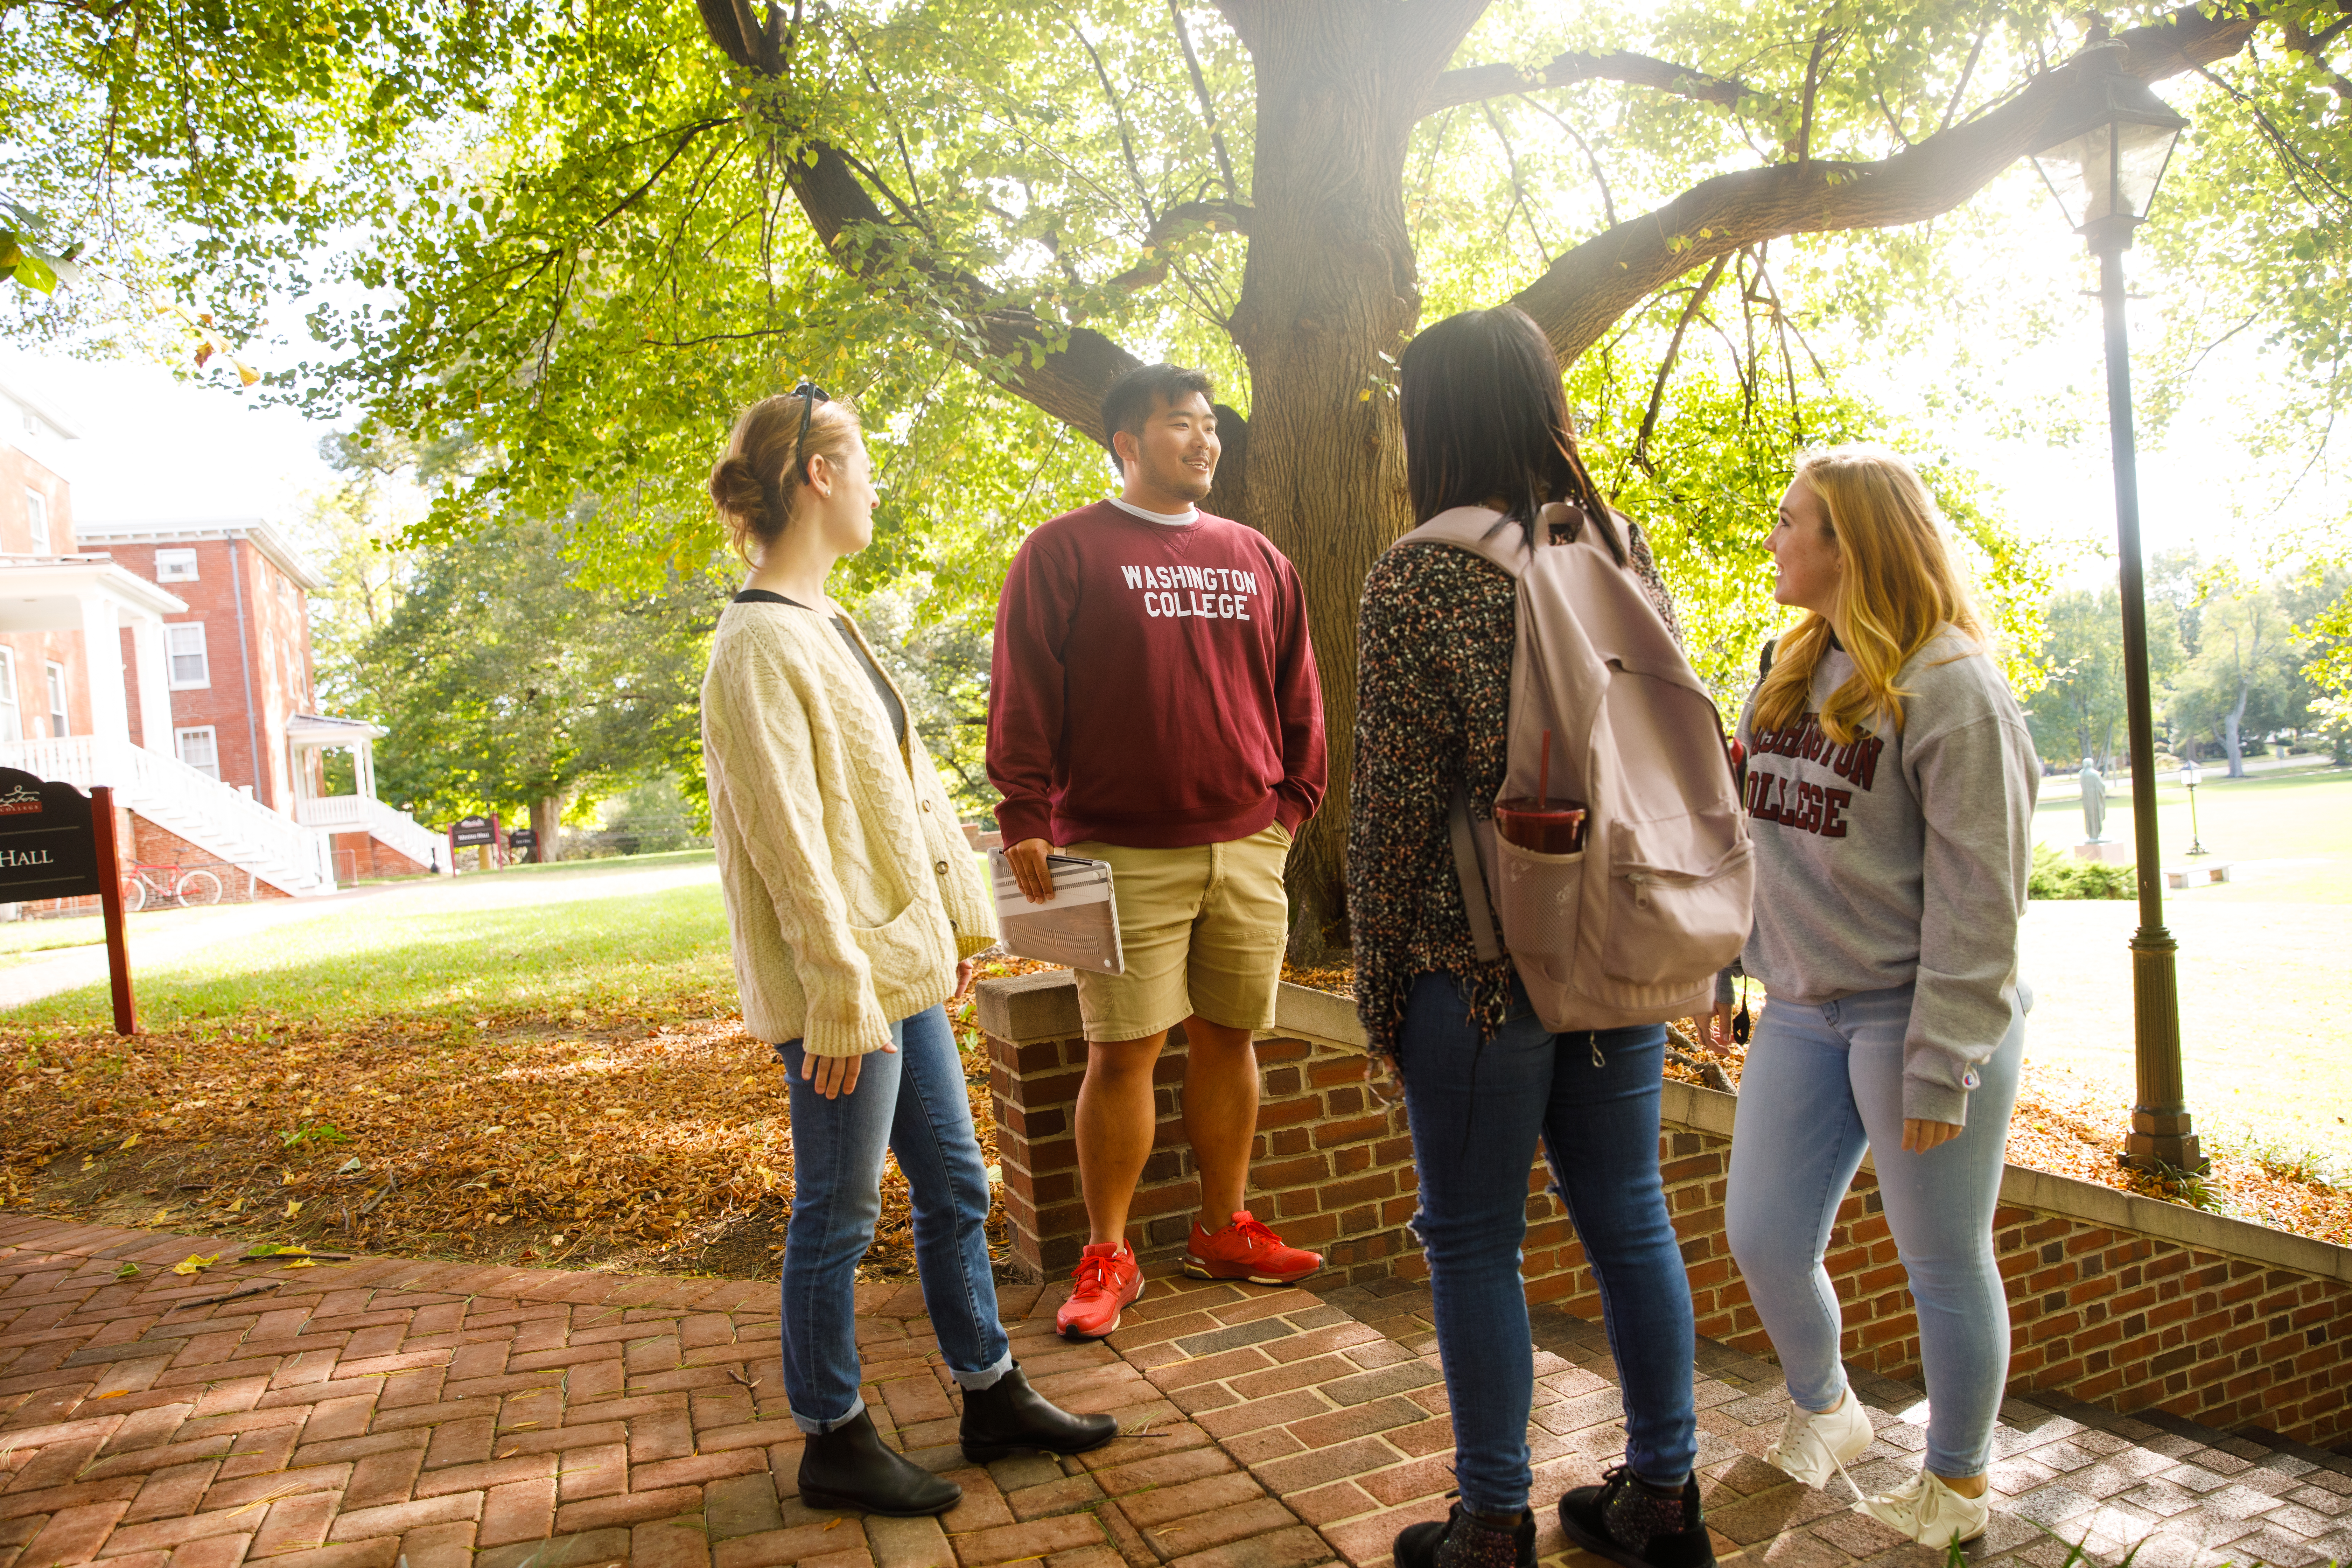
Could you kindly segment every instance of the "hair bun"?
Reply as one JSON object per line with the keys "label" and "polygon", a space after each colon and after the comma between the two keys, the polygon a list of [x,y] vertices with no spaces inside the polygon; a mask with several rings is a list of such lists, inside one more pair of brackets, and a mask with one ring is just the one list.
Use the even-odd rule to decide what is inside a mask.
{"label": "hair bun", "polygon": [[723,513],[741,520],[749,525],[763,519],[769,504],[767,487],[747,460],[739,456],[727,456],[714,465],[709,486],[715,506]]}

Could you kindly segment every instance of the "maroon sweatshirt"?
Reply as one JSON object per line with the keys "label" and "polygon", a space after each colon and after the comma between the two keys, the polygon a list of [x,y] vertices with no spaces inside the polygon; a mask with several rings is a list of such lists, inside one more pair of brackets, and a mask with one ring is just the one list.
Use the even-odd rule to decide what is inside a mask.
{"label": "maroon sweatshirt", "polygon": [[1176,527],[1140,520],[1103,500],[1041,524],[1020,547],[1001,594],[993,647],[986,771],[1004,797],[995,812],[1007,844],[1041,837],[1058,847],[1091,839],[1133,847],[1184,847],[1244,839],[1278,819],[1293,832],[1318,809],[1327,777],[1320,695],[1300,585],[1292,564],[1255,529],[1206,514]]}

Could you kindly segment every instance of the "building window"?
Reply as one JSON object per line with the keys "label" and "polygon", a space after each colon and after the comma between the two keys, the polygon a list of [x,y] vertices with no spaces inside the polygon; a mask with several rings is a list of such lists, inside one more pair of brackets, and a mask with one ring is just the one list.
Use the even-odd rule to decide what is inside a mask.
{"label": "building window", "polygon": [[51,552],[47,496],[39,490],[26,489],[26,495],[28,527],[31,542],[31,552],[37,555],[47,555]]}
{"label": "building window", "polygon": [[0,741],[16,741],[22,739],[22,725],[13,650],[0,647]]}
{"label": "building window", "polygon": [[65,738],[70,734],[67,706],[65,672],[62,665],[49,660],[45,667],[49,711],[50,734],[52,738]]}
{"label": "building window", "polygon": [[205,628],[201,623],[177,623],[165,626],[165,638],[170,671],[169,686],[173,689],[205,689],[210,685]]}
{"label": "building window", "polygon": [[220,777],[215,726],[180,728],[174,731],[177,754],[183,763],[217,781]]}
{"label": "building window", "polygon": [[155,555],[157,582],[198,581],[197,552],[193,549],[158,549]]}

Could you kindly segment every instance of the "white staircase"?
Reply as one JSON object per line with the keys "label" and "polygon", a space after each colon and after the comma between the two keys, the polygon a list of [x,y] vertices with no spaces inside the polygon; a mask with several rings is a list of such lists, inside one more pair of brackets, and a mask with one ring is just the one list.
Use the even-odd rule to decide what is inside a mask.
{"label": "white staircase", "polygon": [[86,789],[100,784],[114,788],[118,803],[194,845],[298,898],[335,891],[330,835],[319,828],[299,824],[175,759],[122,741],[77,737],[0,742],[0,764]]}
{"label": "white staircase", "polygon": [[297,816],[303,824],[333,833],[365,832],[416,863],[442,874],[449,871],[451,852],[447,838],[419,825],[411,816],[372,797],[354,795],[305,799],[297,803]]}

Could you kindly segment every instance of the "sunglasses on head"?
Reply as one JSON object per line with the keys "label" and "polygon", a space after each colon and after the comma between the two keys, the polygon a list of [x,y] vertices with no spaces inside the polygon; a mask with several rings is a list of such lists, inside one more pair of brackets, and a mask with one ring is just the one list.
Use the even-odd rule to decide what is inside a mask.
{"label": "sunglasses on head", "polygon": [[804,460],[805,440],[810,430],[814,405],[830,401],[830,395],[810,380],[802,379],[790,394],[803,400],[803,411],[795,447],[794,472],[802,472]]}

